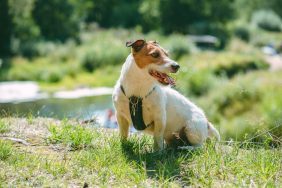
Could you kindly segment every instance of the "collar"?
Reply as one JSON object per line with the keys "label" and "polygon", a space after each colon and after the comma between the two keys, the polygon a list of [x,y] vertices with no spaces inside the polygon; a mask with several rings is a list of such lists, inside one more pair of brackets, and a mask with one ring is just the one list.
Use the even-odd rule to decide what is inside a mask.
{"label": "collar", "polygon": [[[152,94],[156,87],[157,86],[153,87],[153,89],[145,95],[145,99],[146,98],[151,94]],[[129,97],[127,97],[127,96],[125,92],[124,88],[121,84],[120,87],[120,88],[123,93],[127,98],[131,98]],[[139,98],[143,99],[140,97],[139,97]]]}

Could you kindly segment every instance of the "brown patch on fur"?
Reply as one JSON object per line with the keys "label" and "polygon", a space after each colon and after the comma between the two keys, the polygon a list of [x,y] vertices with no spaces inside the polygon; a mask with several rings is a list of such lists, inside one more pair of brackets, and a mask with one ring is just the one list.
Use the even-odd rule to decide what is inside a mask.
{"label": "brown patch on fur", "polygon": [[[160,65],[165,63],[164,60],[164,58],[168,56],[167,52],[162,48],[154,41],[149,41],[145,43],[141,49],[137,52],[133,49],[132,48],[132,53],[135,61],[137,65],[139,68],[143,68],[150,64],[158,64]],[[158,54],[158,57],[153,57],[153,55],[155,55]]]}
{"label": "brown patch on fur", "polygon": [[187,146],[191,145],[186,135],[185,128],[184,126],[183,128],[181,128],[179,132],[175,133],[172,134],[172,136],[167,143],[169,147],[173,147],[175,148],[181,146],[179,147],[183,146]]}

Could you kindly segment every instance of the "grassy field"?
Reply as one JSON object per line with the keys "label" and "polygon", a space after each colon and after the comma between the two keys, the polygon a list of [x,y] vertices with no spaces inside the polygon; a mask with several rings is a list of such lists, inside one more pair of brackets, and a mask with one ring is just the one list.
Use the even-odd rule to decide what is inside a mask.
{"label": "grassy field", "polygon": [[[68,120],[60,121],[48,119],[30,117],[25,119],[13,118],[8,117],[0,119],[0,187],[91,187],[100,186],[131,187],[135,186],[142,187],[181,187],[185,186],[200,187],[276,187],[282,187],[282,147],[270,148],[266,143],[255,144],[247,141],[239,142],[217,143],[209,142],[201,149],[194,151],[166,149],[162,152],[152,152],[152,138],[141,134],[131,135],[129,141],[121,143],[116,130],[96,129],[88,125],[80,125],[76,122]],[[17,138],[22,140],[16,140],[11,138]]]}
{"label": "grassy field", "polygon": [[[37,118],[30,116],[24,119],[12,118],[12,117],[0,119],[0,187],[79,187],[86,186],[93,187],[97,186],[140,187],[181,187],[185,186],[200,187],[218,186],[231,187],[282,187],[282,153],[281,149],[282,137],[282,78],[282,70],[269,71],[269,67],[261,51],[260,47],[267,44],[265,37],[273,36],[277,39],[281,37],[281,33],[273,34],[266,33],[257,42],[254,38],[248,43],[235,38],[231,39],[225,50],[201,50],[195,47],[186,36],[174,34],[167,37],[156,33],[151,33],[144,35],[130,30],[114,29],[97,31],[92,33],[81,33],[80,39],[82,43],[78,44],[71,41],[63,44],[49,42],[44,44],[39,43],[35,46],[38,56],[29,59],[21,56],[14,57],[9,60],[10,66],[0,72],[0,80],[6,81],[19,80],[29,80],[36,81],[42,90],[50,92],[81,87],[113,86],[119,76],[122,63],[131,50],[123,46],[126,40],[141,38],[158,40],[162,46],[169,50],[171,57],[181,64],[181,70],[174,76],[177,82],[176,89],[193,101],[204,110],[208,118],[220,131],[222,138],[222,143],[207,143],[203,148],[196,151],[183,151],[168,149],[160,153],[152,152],[152,138],[141,134],[132,135],[128,142],[121,143],[116,130],[95,129],[90,125],[80,125],[74,121],[61,121]],[[23,140],[16,140],[10,138],[18,138]]]}

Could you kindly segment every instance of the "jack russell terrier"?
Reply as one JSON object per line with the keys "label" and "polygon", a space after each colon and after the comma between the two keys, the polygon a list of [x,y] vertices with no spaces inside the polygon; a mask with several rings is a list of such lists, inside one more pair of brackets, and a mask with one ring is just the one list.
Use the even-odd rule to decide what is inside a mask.
{"label": "jack russell terrier", "polygon": [[180,67],[177,63],[169,58],[167,53],[156,41],[135,40],[137,41],[125,43],[127,47],[132,47],[131,52],[122,67],[121,74],[115,86],[113,94],[113,101],[116,111],[116,115],[119,127],[120,134],[122,139],[127,139],[129,132],[129,128],[131,124],[138,130],[153,135],[154,141],[154,150],[162,150],[164,147],[164,139],[167,146],[189,147],[193,148],[201,146],[207,138],[216,137],[219,141],[220,137],[218,132],[212,124],[207,119],[203,111],[189,100],[172,88],[170,86],[175,84],[174,80],[167,74],[172,73],[176,73]]}

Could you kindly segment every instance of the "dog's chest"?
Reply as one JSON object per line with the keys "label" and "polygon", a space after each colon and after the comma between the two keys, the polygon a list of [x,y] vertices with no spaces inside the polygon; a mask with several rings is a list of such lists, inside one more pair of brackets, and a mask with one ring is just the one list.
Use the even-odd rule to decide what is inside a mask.
{"label": "dog's chest", "polygon": [[[142,102],[142,117],[145,124],[148,125],[153,122],[154,109],[154,105],[151,101],[147,99],[143,99]],[[130,100],[122,100],[121,103],[121,105],[119,105],[119,111],[126,116],[128,120],[130,120],[131,123],[133,123],[131,113],[133,114],[134,112],[132,110],[135,108],[132,108],[132,104],[131,103],[130,105]],[[130,110],[130,106],[131,104],[131,112]]]}

